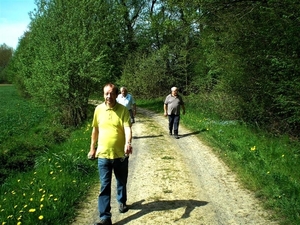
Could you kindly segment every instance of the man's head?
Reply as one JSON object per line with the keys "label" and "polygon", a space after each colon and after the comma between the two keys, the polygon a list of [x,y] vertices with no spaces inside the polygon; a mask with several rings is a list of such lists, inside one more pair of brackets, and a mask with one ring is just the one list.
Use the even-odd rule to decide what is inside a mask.
{"label": "man's head", "polygon": [[105,102],[108,106],[113,107],[115,105],[118,92],[118,88],[113,84],[109,83],[110,84],[106,84],[103,89]]}
{"label": "man's head", "polygon": [[128,92],[126,87],[121,87],[120,91],[121,91],[122,96],[126,97],[126,96]]}
{"label": "man's head", "polygon": [[173,96],[177,96],[178,94],[178,88],[176,87],[172,87],[171,89],[171,93]]}

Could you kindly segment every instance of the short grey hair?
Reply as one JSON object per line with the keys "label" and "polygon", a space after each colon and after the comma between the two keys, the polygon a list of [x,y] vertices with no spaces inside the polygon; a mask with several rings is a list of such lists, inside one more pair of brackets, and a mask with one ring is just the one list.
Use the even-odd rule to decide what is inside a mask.
{"label": "short grey hair", "polygon": [[171,88],[171,91],[175,91],[179,89],[178,88],[174,86],[174,87]]}

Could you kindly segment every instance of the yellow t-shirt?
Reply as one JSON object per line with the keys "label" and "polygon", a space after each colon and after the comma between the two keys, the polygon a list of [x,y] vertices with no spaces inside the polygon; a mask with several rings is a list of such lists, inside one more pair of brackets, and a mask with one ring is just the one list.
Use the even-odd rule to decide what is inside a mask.
{"label": "yellow t-shirt", "polygon": [[124,155],[125,138],[125,134],[124,127],[130,127],[131,125],[129,112],[126,107],[118,103],[111,109],[107,107],[105,103],[101,103],[103,104],[98,105],[95,110],[93,119],[92,126],[98,128],[99,132],[98,139],[98,145],[96,153],[96,157],[101,158],[113,159],[123,157]]}

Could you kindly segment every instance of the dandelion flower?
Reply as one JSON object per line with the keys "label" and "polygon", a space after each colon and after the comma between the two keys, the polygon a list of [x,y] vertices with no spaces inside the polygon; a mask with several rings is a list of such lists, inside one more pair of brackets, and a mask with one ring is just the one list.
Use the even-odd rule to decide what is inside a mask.
{"label": "dandelion flower", "polygon": [[18,183],[19,182],[22,180],[18,179]]}
{"label": "dandelion flower", "polygon": [[256,146],[252,146],[254,147],[251,147],[251,151],[255,151],[256,150]]}
{"label": "dandelion flower", "polygon": [[17,225],[21,225],[21,224],[20,220],[17,224]]}
{"label": "dandelion flower", "polygon": [[43,215],[41,215],[38,217],[40,221],[41,220],[44,218]]}
{"label": "dandelion flower", "polygon": [[6,218],[8,219],[13,218],[13,215],[10,215]]}
{"label": "dandelion flower", "polygon": [[282,157],[286,156],[284,155],[283,153]]}
{"label": "dandelion flower", "polygon": [[28,210],[30,211],[28,212],[35,212],[37,210],[33,208]]}
{"label": "dandelion flower", "polygon": [[50,174],[53,174],[53,171],[51,171]]}
{"label": "dandelion flower", "polygon": [[28,199],[31,201],[33,201],[33,198]]}
{"label": "dandelion flower", "polygon": [[59,199],[55,198],[54,197],[54,201],[57,201]]}
{"label": "dandelion flower", "polygon": [[44,201],[44,198],[41,198],[40,200],[41,202]]}

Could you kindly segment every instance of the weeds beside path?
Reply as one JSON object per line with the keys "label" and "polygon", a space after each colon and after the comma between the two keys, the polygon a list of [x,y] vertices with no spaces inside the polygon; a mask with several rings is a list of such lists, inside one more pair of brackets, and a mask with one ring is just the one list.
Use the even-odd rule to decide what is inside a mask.
{"label": "weeds beside path", "polygon": [[[124,214],[119,214],[115,196],[115,180],[113,180],[112,199],[112,220],[115,225],[127,224],[131,225],[148,224],[190,224],[217,225],[222,224],[226,225],[249,224],[278,224],[267,219],[269,213],[262,208],[251,192],[241,188],[233,172],[229,170],[227,166],[215,156],[211,149],[201,143],[195,134],[180,126],[180,139],[176,140],[168,135],[166,118],[161,115],[155,114],[143,109],[139,109],[139,113],[133,126],[133,144],[134,152],[130,159],[130,168],[128,186],[128,203],[130,210]],[[82,203],[78,216],[72,225],[89,225],[98,221],[97,200],[99,185],[96,185],[90,193],[86,201]],[[95,173],[97,166],[95,160]]]}

